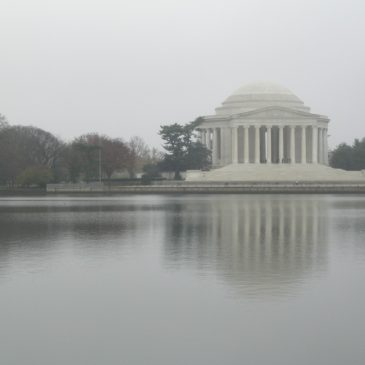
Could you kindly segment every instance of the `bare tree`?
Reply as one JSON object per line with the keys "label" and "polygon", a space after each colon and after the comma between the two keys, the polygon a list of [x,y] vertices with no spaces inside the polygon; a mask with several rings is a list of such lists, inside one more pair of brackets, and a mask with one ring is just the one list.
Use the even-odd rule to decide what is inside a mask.
{"label": "bare tree", "polygon": [[150,156],[150,149],[143,139],[139,136],[135,136],[130,139],[128,143],[129,151],[129,157],[127,163],[127,169],[130,177],[133,178],[135,177],[137,171],[142,171],[144,165],[147,163]]}
{"label": "bare tree", "polygon": [[53,169],[61,151],[63,143],[50,133],[35,127],[13,126],[7,128],[3,128],[0,132],[0,161],[1,179],[13,185],[16,178],[22,171],[28,167],[38,166],[42,166]]}
{"label": "bare tree", "polygon": [[102,152],[101,156],[102,168],[104,172],[109,180],[114,172],[122,170],[126,168],[129,154],[129,150],[126,144],[120,139],[112,139],[108,138],[103,140],[101,144]]}
{"label": "bare tree", "polygon": [[7,119],[4,115],[0,113],[0,129],[7,127],[9,125]]}
{"label": "bare tree", "polygon": [[164,157],[164,153],[157,149],[158,148],[152,147],[150,151],[148,163],[152,164],[156,164],[162,161]]}
{"label": "bare tree", "polygon": [[71,148],[71,152],[68,156],[69,167],[78,170],[78,174],[83,173],[85,180],[95,180],[98,176],[100,167],[103,174],[109,179],[115,171],[119,171],[127,168],[130,152],[126,143],[125,143],[120,139],[112,139],[108,137],[97,134],[87,134],[76,139],[73,143]]}

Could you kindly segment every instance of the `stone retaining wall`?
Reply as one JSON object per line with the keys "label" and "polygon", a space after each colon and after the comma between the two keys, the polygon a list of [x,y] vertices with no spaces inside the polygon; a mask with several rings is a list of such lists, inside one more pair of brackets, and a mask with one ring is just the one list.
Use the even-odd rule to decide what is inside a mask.
{"label": "stone retaining wall", "polygon": [[309,182],[302,183],[284,182],[263,183],[259,182],[243,183],[223,183],[204,183],[170,182],[170,184],[149,185],[141,186],[111,186],[96,184],[49,184],[47,187],[47,193],[98,193],[127,194],[156,194],[197,193],[201,194],[210,193],[306,193],[365,193],[365,183],[343,183],[335,182],[331,183]]}

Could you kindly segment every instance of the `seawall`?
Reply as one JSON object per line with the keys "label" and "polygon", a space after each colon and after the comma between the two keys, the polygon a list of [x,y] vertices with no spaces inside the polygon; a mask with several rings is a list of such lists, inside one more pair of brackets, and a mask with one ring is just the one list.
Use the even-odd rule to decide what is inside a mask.
{"label": "seawall", "polygon": [[315,193],[322,194],[326,194],[365,193],[365,182],[303,182],[204,182],[191,182],[179,181],[177,182],[168,181],[161,183],[148,185],[130,186],[111,186],[100,184],[51,184],[47,185],[47,194],[88,194],[92,193],[123,194],[178,194],[180,193],[199,194],[256,193],[306,193],[311,194]]}

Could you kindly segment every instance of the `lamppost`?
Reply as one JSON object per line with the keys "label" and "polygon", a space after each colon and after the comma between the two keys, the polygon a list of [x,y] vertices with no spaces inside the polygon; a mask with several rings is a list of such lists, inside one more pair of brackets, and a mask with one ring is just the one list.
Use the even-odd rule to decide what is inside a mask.
{"label": "lamppost", "polygon": [[101,170],[101,147],[99,144],[99,181],[100,185],[102,181]]}

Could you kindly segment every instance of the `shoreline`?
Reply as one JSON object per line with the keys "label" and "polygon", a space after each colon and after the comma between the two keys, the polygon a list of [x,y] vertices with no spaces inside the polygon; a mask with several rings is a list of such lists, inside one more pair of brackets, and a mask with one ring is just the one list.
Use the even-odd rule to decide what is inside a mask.
{"label": "shoreline", "polygon": [[142,195],[155,194],[365,194],[365,182],[301,182],[205,182],[167,181],[163,183],[153,183],[149,185],[136,185],[114,186],[95,184],[50,184],[44,189],[27,188],[17,189],[0,189],[0,197],[15,196],[43,196],[66,195],[99,195],[138,194]]}
{"label": "shoreline", "polygon": [[38,189],[32,188],[21,188],[17,189],[0,189],[0,197],[13,196],[30,196],[35,195],[37,196],[42,195],[46,196],[47,192],[46,188],[36,188]]}
{"label": "shoreline", "polygon": [[98,194],[102,193],[107,194],[248,194],[252,193],[283,194],[311,194],[316,193],[321,194],[336,193],[340,194],[347,193],[352,194],[365,193],[365,182],[308,182],[203,182],[169,181],[169,182],[147,185],[119,186],[114,186],[87,184],[51,184],[47,186],[47,195],[52,194]]}

